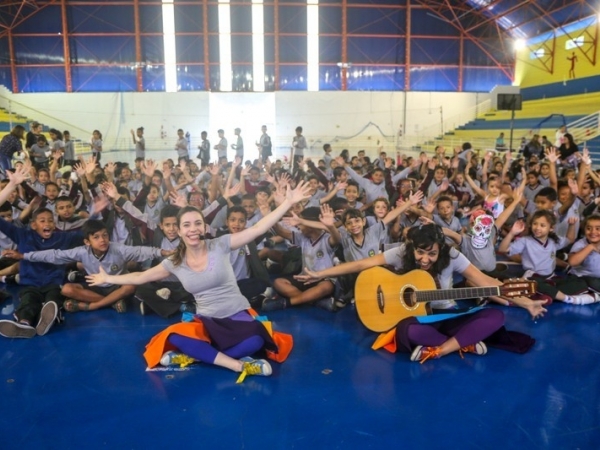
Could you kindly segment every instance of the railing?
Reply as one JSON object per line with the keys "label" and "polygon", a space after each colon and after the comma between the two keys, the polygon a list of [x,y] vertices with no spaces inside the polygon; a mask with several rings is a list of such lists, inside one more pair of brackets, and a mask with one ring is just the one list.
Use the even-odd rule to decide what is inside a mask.
{"label": "railing", "polygon": [[456,115],[446,118],[441,117],[441,121],[437,124],[424,128],[418,131],[415,137],[426,140],[430,140],[434,137],[441,137],[446,133],[456,129],[457,127],[476,119],[477,117],[490,111],[492,106],[490,98]]}
{"label": "railing", "polygon": [[600,135],[600,111],[596,112],[596,113],[589,115],[567,125],[567,130],[573,137],[576,143],[581,146],[586,146],[587,141],[589,141]]}

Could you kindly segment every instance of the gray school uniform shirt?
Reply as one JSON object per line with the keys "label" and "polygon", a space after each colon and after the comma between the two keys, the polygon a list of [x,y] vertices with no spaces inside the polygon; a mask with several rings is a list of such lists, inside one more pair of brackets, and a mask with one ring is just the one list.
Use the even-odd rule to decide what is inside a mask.
{"label": "gray school uniform shirt", "polygon": [[[583,261],[580,265],[571,267],[570,274],[579,277],[589,276],[590,277],[600,277],[600,254],[596,251],[592,251]],[[570,251],[571,254],[578,252],[585,248],[589,243],[586,238],[582,238],[574,243]]]}
{"label": "gray school uniform shirt", "polygon": [[145,138],[142,137],[137,140],[135,149],[136,157],[137,158],[145,158]]}
{"label": "gray school uniform shirt", "polygon": [[[34,262],[41,262],[57,264],[66,264],[72,262],[81,262],[86,272],[91,274],[98,273],[101,266],[109,275],[118,275],[128,273],[127,268],[127,262],[132,261],[136,261],[140,262],[161,256],[161,250],[153,247],[135,246],[127,246],[122,244],[111,242],[107,251],[102,257],[98,258],[92,251],[91,246],[82,246],[67,250],[49,250],[25,253],[23,259]],[[99,286],[105,287],[112,286],[108,282]]]}
{"label": "gray school uniform shirt", "polygon": [[[454,248],[450,249],[450,263],[437,277],[440,289],[451,289],[453,282],[453,274],[456,273],[462,274],[471,264],[467,257]],[[393,248],[388,250],[383,253],[386,264],[394,266],[396,270],[403,270],[402,258],[406,249],[405,244],[401,244],[399,248]],[[431,307],[435,309],[450,309],[456,306],[455,300],[443,300],[430,302]]]}
{"label": "gray school uniform shirt", "polygon": [[562,248],[570,243],[565,237],[559,237],[558,243],[549,238],[543,243],[532,236],[525,236],[516,240],[511,243],[508,252],[508,256],[521,255],[522,259],[522,266],[524,271],[531,270],[537,274],[543,276],[551,276],[554,272],[556,263],[555,258],[557,250]]}
{"label": "gray school uniform shirt", "polygon": [[218,154],[218,158],[226,158],[227,156],[227,149],[228,143],[227,139],[223,138],[221,138],[218,145],[219,145]]}
{"label": "gray school uniform shirt", "polygon": [[526,199],[528,201],[533,203],[536,195],[540,192],[539,191],[543,189],[545,187],[541,184],[539,184],[534,188],[532,188],[528,185],[526,185],[524,190],[523,195]]}
{"label": "gray school uniform shirt", "polygon": [[196,303],[196,313],[205,317],[222,318],[229,317],[237,313],[250,308],[248,301],[240,292],[229,258],[231,250],[230,235],[225,235],[215,239],[206,240],[208,255],[208,263],[206,268],[200,272],[192,270],[187,264],[185,260],[179,265],[175,267],[171,259],[166,259],[161,263],[166,270],[177,276],[186,291],[190,292],[194,296]]}
{"label": "gray school uniform shirt", "polygon": [[382,221],[364,229],[364,239],[362,245],[358,245],[353,239],[351,234],[344,228],[340,228],[341,239],[341,243],[343,250],[344,258],[346,262],[355,261],[373,256],[380,252],[382,241],[387,234],[386,228]]}
{"label": "gray school uniform shirt", "polygon": [[[437,214],[433,214],[433,222],[438,225],[442,227],[447,228],[455,232],[460,234],[462,231],[462,227],[460,221],[456,216],[452,216],[450,222],[446,222],[446,220],[442,218]],[[455,244],[454,240],[448,237],[445,238],[446,243],[451,246]]]}
{"label": "gray school uniform shirt", "polygon": [[329,241],[330,233],[324,232],[316,239],[313,242],[299,231],[294,230],[292,233],[292,244],[299,246],[302,251],[302,264],[303,270],[308,269],[314,271],[324,270],[333,266],[333,260],[335,248],[329,245]]}
{"label": "gray school uniform shirt", "polygon": [[364,189],[366,196],[366,201],[368,205],[378,198],[381,197],[388,199],[389,197],[386,188],[385,181],[384,181],[378,185],[356,173],[353,169],[346,165],[345,169],[349,176],[358,183],[360,187]]}
{"label": "gray school uniform shirt", "polygon": [[102,148],[103,143],[101,139],[94,139],[91,144],[92,152],[93,155],[96,155],[101,152],[96,149],[97,147]]}
{"label": "gray school uniform shirt", "polygon": [[304,151],[307,147],[307,143],[305,137],[301,135],[302,136],[296,136],[293,138],[294,148],[294,155],[299,156],[304,156]]}
{"label": "gray school uniform shirt", "polygon": [[241,280],[250,278],[250,269],[249,264],[247,260],[247,256],[249,256],[250,252],[246,244],[244,246],[230,252],[230,262],[232,266],[236,280]]}
{"label": "gray school uniform shirt", "polygon": [[185,138],[178,139],[175,148],[176,152],[177,150],[178,158],[186,157],[185,158],[189,157],[188,156],[188,142],[186,138],[184,137]]}
{"label": "gray school uniform shirt", "polygon": [[236,156],[243,157],[244,151],[244,149],[243,140],[241,136],[238,136],[237,139],[235,151],[236,152]]}
{"label": "gray school uniform shirt", "polygon": [[74,142],[70,140],[64,142],[64,154],[63,156],[65,160],[75,160],[75,155]]}

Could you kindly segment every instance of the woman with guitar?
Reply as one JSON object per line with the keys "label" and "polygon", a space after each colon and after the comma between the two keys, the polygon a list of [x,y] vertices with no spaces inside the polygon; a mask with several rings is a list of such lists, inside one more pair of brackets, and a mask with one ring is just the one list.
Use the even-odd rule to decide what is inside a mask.
{"label": "woman with guitar", "polygon": [[[408,233],[406,242],[399,247],[371,257],[337,266],[317,272],[306,271],[295,279],[311,283],[323,278],[358,272],[378,266],[389,265],[402,272],[419,269],[400,289],[400,295],[386,296],[381,285],[373,290],[373,299],[360,298],[359,279],[355,288],[357,309],[362,321],[370,328],[377,331],[395,331],[394,341],[400,349],[411,352],[411,360],[423,362],[428,359],[441,357],[456,351],[484,354],[488,351],[484,340],[502,327],[504,323],[504,315],[502,311],[490,308],[474,308],[463,314],[439,315],[435,314],[456,312],[456,303],[450,299],[453,292],[452,283],[454,273],[460,274],[475,286],[492,286],[491,292],[503,292],[498,288],[503,283],[484,274],[471,264],[468,259],[457,250],[447,245],[440,226],[430,224],[411,228]],[[434,314],[416,318],[409,311],[415,309],[410,302],[427,301],[418,299],[419,295],[418,276],[421,271],[429,272],[436,284],[425,288],[432,288],[429,305]],[[528,310],[533,318],[543,315],[546,311],[543,306],[544,300],[536,301],[518,295],[509,300],[498,296],[490,296],[492,300],[505,305],[515,304]],[[386,313],[395,309],[396,305],[404,304],[408,317],[390,325],[385,325]],[[467,293],[455,298],[473,298],[481,295],[478,289],[466,289]],[[371,310],[361,314],[363,300],[377,305]],[[382,281],[376,276],[370,276],[365,282],[374,286]],[[440,300],[440,293],[446,296]],[[405,289],[409,283],[411,289]],[[376,324],[369,327],[368,323]]]}

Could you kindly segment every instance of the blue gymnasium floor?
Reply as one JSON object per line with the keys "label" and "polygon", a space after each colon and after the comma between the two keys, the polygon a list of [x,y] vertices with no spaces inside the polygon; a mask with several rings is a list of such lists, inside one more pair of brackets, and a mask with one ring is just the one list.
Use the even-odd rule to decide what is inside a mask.
{"label": "blue gymnasium floor", "polygon": [[[528,355],[517,355],[491,348],[486,356],[467,355],[463,361],[457,354],[420,364],[410,362],[405,354],[394,355],[369,349],[375,336],[359,323],[353,306],[334,314],[310,306],[271,313],[277,329],[293,333],[296,345],[286,364],[275,366],[272,378],[248,377],[242,385],[235,385],[237,374],[219,368],[197,365],[188,370],[146,372],[142,352],[150,337],[169,323],[155,315],[141,316],[137,308],[120,315],[111,309],[92,313],[69,314],[65,324],[55,326],[47,336],[24,340],[0,338],[0,428],[2,449],[171,448],[189,444],[194,448],[220,449],[361,448],[463,448],[468,449],[527,448],[538,449],[597,448],[600,437],[600,332],[600,305],[575,307],[556,303],[545,318],[534,324],[524,309],[504,308],[510,329],[531,333],[538,341]],[[8,318],[14,305],[11,298],[0,306],[2,318]]]}

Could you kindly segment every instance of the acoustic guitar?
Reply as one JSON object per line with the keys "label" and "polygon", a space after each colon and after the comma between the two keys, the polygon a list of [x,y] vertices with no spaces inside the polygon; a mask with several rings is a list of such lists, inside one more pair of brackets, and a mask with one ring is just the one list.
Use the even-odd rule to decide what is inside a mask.
{"label": "acoustic guitar", "polygon": [[451,300],[495,296],[514,297],[532,295],[536,289],[536,282],[524,279],[506,280],[502,286],[478,287],[473,287],[450,289],[437,289],[434,279],[428,272],[421,270],[414,270],[402,275],[398,275],[382,267],[373,267],[360,273],[355,283],[355,301],[358,314],[360,319],[366,327],[373,331],[380,332],[385,332],[396,326],[405,317],[431,315],[430,301]]}

